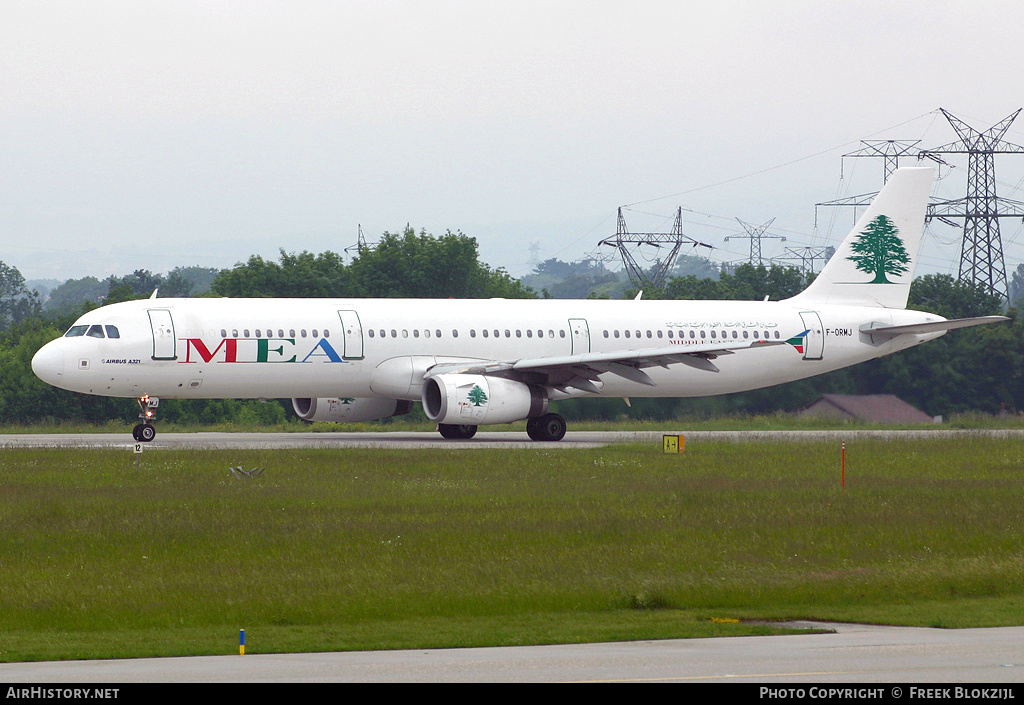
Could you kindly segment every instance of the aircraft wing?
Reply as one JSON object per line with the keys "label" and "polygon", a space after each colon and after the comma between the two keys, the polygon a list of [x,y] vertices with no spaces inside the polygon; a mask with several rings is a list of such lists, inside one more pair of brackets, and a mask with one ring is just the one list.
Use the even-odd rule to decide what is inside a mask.
{"label": "aircraft wing", "polygon": [[600,390],[595,384],[603,373],[612,373],[634,382],[651,386],[655,384],[642,368],[656,366],[667,367],[672,364],[682,364],[709,372],[719,371],[712,361],[719,356],[731,354],[738,350],[780,345],[785,341],[757,341],[706,343],[683,348],[679,346],[605,352],[594,352],[575,355],[500,361],[482,361],[440,364],[430,368],[424,376],[428,378],[444,374],[478,374],[500,376],[551,387],[564,391],[569,387],[599,394]]}

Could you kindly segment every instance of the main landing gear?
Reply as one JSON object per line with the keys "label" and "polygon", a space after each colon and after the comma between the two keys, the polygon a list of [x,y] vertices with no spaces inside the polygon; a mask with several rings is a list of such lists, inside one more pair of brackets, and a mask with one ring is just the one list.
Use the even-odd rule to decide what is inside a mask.
{"label": "main landing gear", "polygon": [[[532,440],[539,441],[559,441],[565,436],[567,427],[565,419],[561,415],[554,413],[549,413],[538,417],[527,419],[527,433]],[[447,439],[470,439],[476,434],[478,427],[474,425],[438,424],[437,429],[442,436]]]}
{"label": "main landing gear", "polygon": [[478,427],[474,425],[438,424],[437,429],[442,436],[447,439],[467,439],[471,438],[476,434]]}
{"label": "main landing gear", "polygon": [[567,427],[565,419],[561,415],[554,413],[549,413],[538,417],[531,418],[527,420],[527,433],[532,440],[539,441],[560,441],[565,435]]}
{"label": "main landing gear", "polygon": [[132,435],[135,440],[141,442],[152,442],[157,434],[152,422],[155,421],[155,410],[159,404],[159,398],[155,397],[150,397],[147,395],[137,399],[142,411],[138,417],[143,420],[133,428]]}

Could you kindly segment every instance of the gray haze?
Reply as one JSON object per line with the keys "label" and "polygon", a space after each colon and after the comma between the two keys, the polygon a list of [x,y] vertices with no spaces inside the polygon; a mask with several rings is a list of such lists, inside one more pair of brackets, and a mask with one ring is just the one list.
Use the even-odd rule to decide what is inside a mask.
{"label": "gray haze", "polygon": [[[577,260],[614,232],[616,207],[633,203],[626,216],[633,230],[667,229],[676,207],[686,208],[685,232],[716,247],[715,259],[744,259],[747,241],[722,241],[740,231],[735,217],[756,225],[775,218],[772,231],[788,239],[764,243],[766,256],[790,247],[835,243],[854,220],[851,209],[814,209],[817,202],[879,189],[883,175],[881,159],[840,159],[866,139],[918,140],[933,147],[956,139],[939,106],[984,130],[1024,105],[1019,58],[1024,5],[1015,0],[927,0],[657,2],[452,0],[336,2],[4,0],[0,5],[0,229],[3,259],[31,279],[118,275],[141,267],[162,273],[176,266],[226,267],[255,253],[276,259],[278,250],[340,251],[355,243],[359,225],[369,238],[410,225],[437,234],[456,229],[479,239],[482,259],[517,276],[528,274],[531,243],[540,259]],[[936,224],[922,253],[926,268],[956,273],[958,232]],[[1000,195],[1020,199],[1024,154],[998,159]],[[1008,268],[1024,260],[1020,221],[1002,222]],[[949,198],[963,195],[966,167],[945,170],[937,192]],[[1024,145],[1024,116],[1006,138]]]}

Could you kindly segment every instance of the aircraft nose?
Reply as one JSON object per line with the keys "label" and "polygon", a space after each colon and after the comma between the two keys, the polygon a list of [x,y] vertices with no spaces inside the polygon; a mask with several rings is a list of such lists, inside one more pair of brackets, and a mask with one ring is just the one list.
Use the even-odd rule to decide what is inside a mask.
{"label": "aircraft nose", "polygon": [[34,374],[43,381],[54,386],[59,386],[64,372],[64,356],[63,347],[56,343],[60,341],[53,341],[43,346],[32,358],[31,365]]}

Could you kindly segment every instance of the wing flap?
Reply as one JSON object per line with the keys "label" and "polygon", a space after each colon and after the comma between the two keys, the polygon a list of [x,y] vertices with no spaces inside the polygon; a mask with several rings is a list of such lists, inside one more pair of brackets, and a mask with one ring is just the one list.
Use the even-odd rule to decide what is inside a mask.
{"label": "wing flap", "polygon": [[783,341],[757,340],[731,343],[727,342],[699,344],[682,349],[678,346],[588,353],[574,355],[504,361],[475,361],[439,364],[427,370],[425,378],[446,374],[470,374],[495,375],[515,378],[521,375],[539,375],[546,379],[546,384],[559,389],[571,387],[594,393],[601,393],[596,383],[600,381],[600,374],[610,373],[647,386],[654,386],[654,381],[641,368],[659,366],[666,368],[673,364],[684,364],[699,370],[717,373],[720,369],[711,361],[719,356],[731,354],[738,350],[781,345]]}

